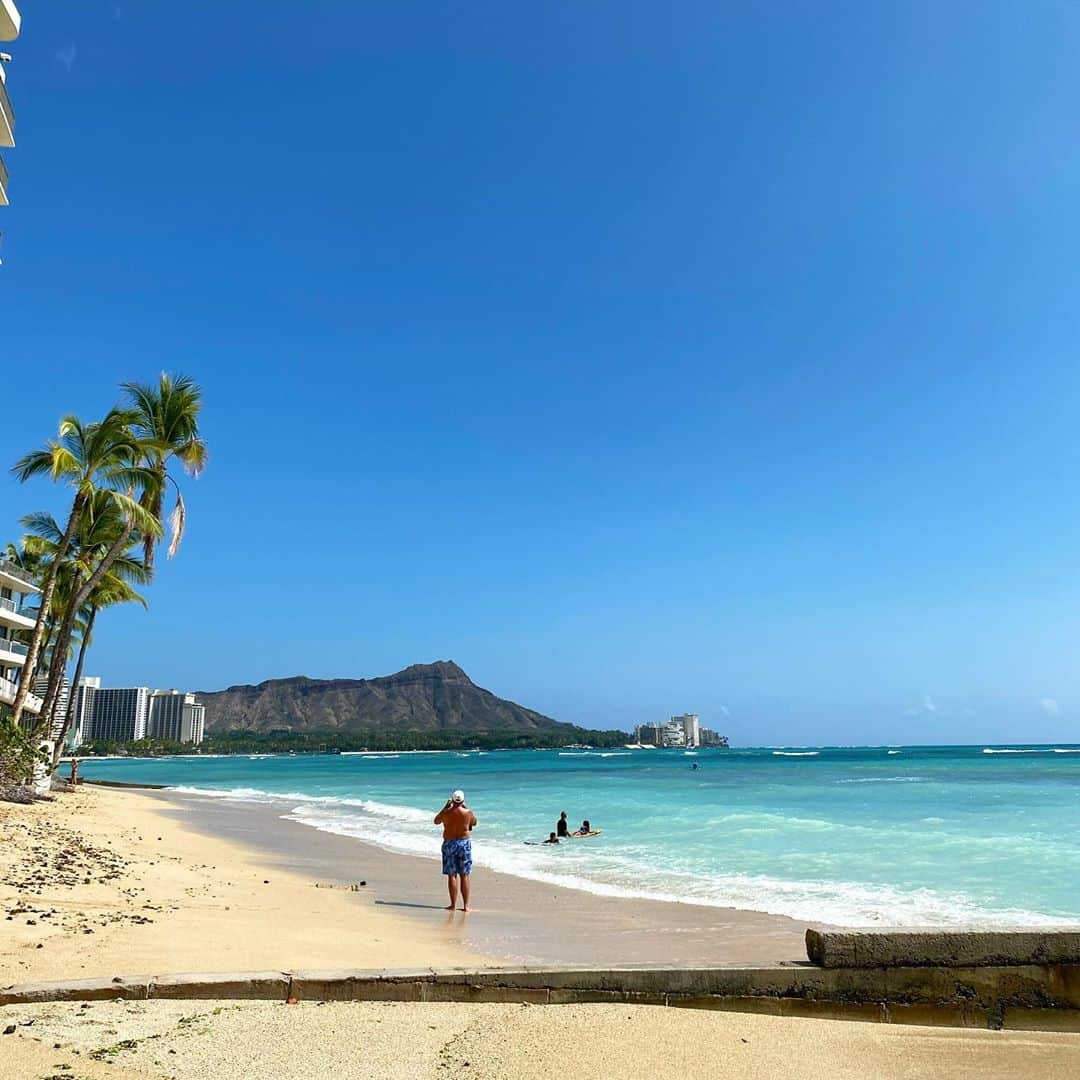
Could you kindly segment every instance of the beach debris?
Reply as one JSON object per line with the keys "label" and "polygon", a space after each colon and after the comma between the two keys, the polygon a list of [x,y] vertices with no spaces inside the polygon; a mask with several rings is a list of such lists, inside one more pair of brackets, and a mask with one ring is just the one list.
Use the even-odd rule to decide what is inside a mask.
{"label": "beach debris", "polygon": [[16,1024],[9,1024],[3,1029],[3,1034],[6,1035],[14,1034],[16,1030]]}

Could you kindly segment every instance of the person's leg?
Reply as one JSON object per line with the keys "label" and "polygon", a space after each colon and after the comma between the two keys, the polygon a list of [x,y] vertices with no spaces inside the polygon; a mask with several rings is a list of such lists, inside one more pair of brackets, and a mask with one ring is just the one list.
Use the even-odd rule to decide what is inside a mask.
{"label": "person's leg", "polygon": [[470,874],[463,874],[460,879],[461,886],[462,911],[470,911]]}
{"label": "person's leg", "polygon": [[446,910],[454,910],[457,904],[459,887],[459,879],[457,874],[448,874],[447,879],[450,902]]}

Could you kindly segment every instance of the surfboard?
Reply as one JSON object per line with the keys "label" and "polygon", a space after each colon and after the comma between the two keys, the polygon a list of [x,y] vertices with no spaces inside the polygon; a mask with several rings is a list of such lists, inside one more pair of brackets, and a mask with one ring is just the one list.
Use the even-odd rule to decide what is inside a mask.
{"label": "surfboard", "polygon": [[[559,838],[560,843],[567,840],[576,840],[596,837],[602,834],[604,830],[596,830],[587,834],[581,835],[570,835]],[[523,843],[529,846],[557,846],[546,842],[530,841],[523,841]]]}

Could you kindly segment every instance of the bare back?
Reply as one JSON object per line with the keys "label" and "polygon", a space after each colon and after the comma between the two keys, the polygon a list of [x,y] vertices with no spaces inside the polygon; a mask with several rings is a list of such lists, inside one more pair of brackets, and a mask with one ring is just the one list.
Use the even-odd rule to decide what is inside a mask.
{"label": "bare back", "polygon": [[477,817],[465,804],[445,807],[435,818],[435,824],[441,824],[443,828],[443,840],[464,839],[468,837],[470,829],[477,824]]}

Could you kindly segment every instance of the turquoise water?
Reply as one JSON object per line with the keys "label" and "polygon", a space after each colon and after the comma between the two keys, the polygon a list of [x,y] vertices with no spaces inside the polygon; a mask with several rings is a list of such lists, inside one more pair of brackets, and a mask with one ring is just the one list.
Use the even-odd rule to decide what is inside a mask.
{"label": "turquoise water", "polygon": [[[978,746],[703,750],[590,750],[86,760],[80,771],[84,777],[154,783],[277,806],[282,815],[318,829],[360,838],[398,852],[435,855],[439,836],[431,820],[451,789],[461,786],[480,820],[474,843],[477,864],[519,875],[612,895],[643,896],[739,907],[849,925],[1080,923],[1080,746],[991,748]],[[527,846],[523,841],[544,839],[563,809],[576,827],[585,816],[603,836],[552,847]]]}

